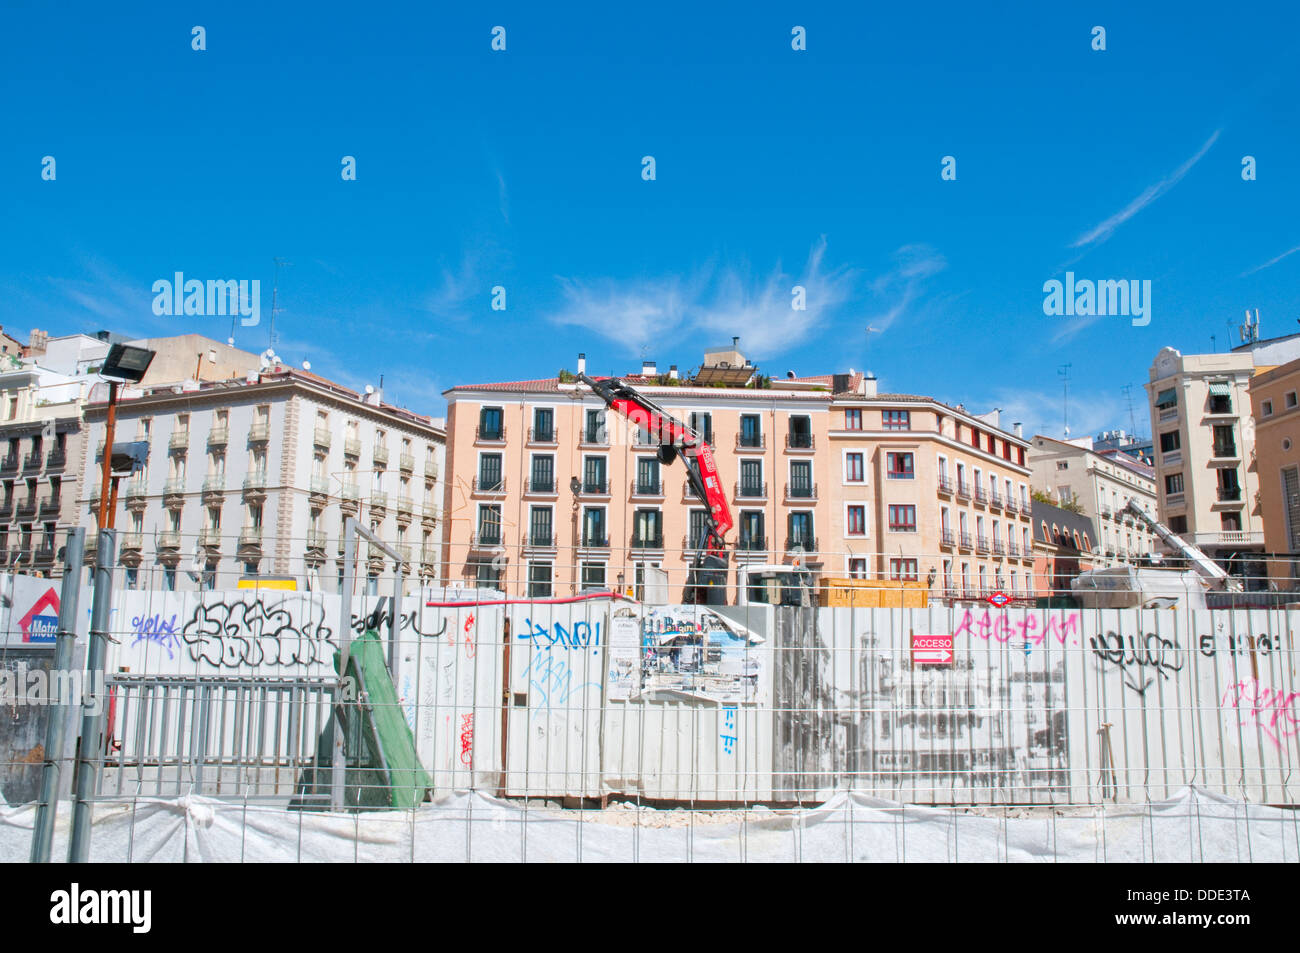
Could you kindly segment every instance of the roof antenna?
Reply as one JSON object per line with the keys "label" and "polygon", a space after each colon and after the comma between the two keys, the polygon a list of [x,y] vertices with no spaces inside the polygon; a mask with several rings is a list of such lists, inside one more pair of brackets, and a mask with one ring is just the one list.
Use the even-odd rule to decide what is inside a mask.
{"label": "roof antenna", "polygon": [[1072,363],[1065,363],[1058,368],[1058,376],[1062,377],[1063,387],[1063,414],[1064,438],[1068,441],[1070,433],[1068,425],[1068,393],[1069,373]]}
{"label": "roof antenna", "polygon": [[276,303],[278,288],[278,279],[280,268],[284,266],[290,266],[293,264],[279,257],[274,257],[275,269],[273,283],[273,293],[269,326],[268,346],[274,348],[276,341],[276,337],[274,328],[275,318],[277,312]]}

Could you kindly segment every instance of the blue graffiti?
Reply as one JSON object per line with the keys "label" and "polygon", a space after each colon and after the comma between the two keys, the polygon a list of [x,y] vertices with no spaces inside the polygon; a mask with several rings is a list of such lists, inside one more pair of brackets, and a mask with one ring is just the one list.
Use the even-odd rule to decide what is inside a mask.
{"label": "blue graffiti", "polygon": [[534,623],[526,617],[524,630],[519,633],[520,640],[532,640],[535,646],[548,649],[557,646],[567,649],[582,649],[591,648],[594,654],[598,654],[600,641],[600,621],[593,625],[585,621],[574,622],[571,632],[558,622],[554,623],[551,630],[539,623]]}
{"label": "blue graffiti", "polygon": [[549,646],[543,646],[544,650],[536,654],[522,673],[523,677],[528,678],[530,686],[537,691],[533,718],[537,717],[544,711],[549,713],[552,708],[566,705],[571,698],[589,688],[602,688],[598,681],[589,681],[577,685],[574,670],[565,662],[552,653]]}
{"label": "blue graffiti", "polygon": [[169,659],[174,657],[174,648],[179,648],[179,642],[175,630],[177,617],[174,613],[169,620],[165,620],[159,613],[151,616],[137,616],[132,619],[133,638],[132,646],[144,641],[152,642],[160,645],[167,650]]}
{"label": "blue graffiti", "polygon": [[725,730],[736,731],[736,716],[737,708],[734,706],[723,706],[724,722],[724,732],[720,732],[720,738],[723,743],[724,753],[729,754],[733,753],[735,744],[738,739],[738,735],[725,733]]}

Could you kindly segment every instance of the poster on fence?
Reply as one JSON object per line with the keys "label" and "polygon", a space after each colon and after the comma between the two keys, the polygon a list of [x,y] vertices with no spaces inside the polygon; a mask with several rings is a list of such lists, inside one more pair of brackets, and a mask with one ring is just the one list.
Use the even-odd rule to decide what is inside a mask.
{"label": "poster on fence", "polygon": [[678,606],[646,607],[641,620],[641,663],[640,692],[672,691],[701,696],[724,702],[752,701],[756,695],[761,669],[761,654],[752,649],[757,637],[748,629],[701,606]]}

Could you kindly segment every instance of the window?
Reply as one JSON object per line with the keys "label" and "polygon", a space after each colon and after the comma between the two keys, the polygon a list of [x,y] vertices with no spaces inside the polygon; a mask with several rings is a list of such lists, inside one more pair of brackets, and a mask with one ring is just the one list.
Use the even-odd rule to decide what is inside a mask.
{"label": "window", "polygon": [[912,505],[903,505],[891,504],[888,508],[889,530],[896,532],[916,532],[916,507]]}
{"label": "window", "polygon": [[1216,425],[1213,429],[1213,456],[1220,458],[1231,458],[1237,456],[1234,429],[1232,425]]}
{"label": "window", "polygon": [[1271,400],[1264,400],[1262,403],[1262,416],[1267,417],[1273,415],[1273,406]]}
{"label": "window", "polygon": [[862,430],[862,413],[861,409],[855,408],[845,409],[845,429],[858,431]]}
{"label": "window", "polygon": [[708,527],[705,510],[699,509],[690,509],[688,516],[688,534],[686,542],[687,548],[693,549],[705,545],[707,541]]}
{"label": "window", "polygon": [[593,494],[604,494],[606,490],[606,459],[602,456],[588,456],[584,460],[583,492]]}
{"label": "window", "polygon": [[764,513],[759,510],[745,510],[740,513],[739,528],[739,549],[761,551],[766,548],[764,534]]}
{"label": "window", "polygon": [[1220,501],[1232,502],[1241,500],[1241,488],[1236,468],[1219,468],[1218,473],[1218,497]]}
{"label": "window", "polygon": [[1068,461],[1057,461],[1056,466],[1057,471],[1068,470]]}
{"label": "window", "polygon": [[479,544],[499,544],[501,540],[501,510],[499,505],[479,505],[478,531]]}
{"label": "window", "polygon": [[583,512],[583,528],[582,545],[592,547],[602,547],[608,544],[605,526],[605,507],[586,507]]}
{"label": "window", "polygon": [[863,536],[866,532],[865,506],[859,505],[847,506],[846,534],[853,536]]}
{"label": "window", "polygon": [[1166,474],[1165,481],[1165,491],[1167,495],[1182,494],[1184,489],[1183,477],[1182,473]]}
{"label": "window", "polygon": [[1231,390],[1229,382],[1222,381],[1220,382],[1211,382],[1209,386],[1209,412],[1213,414],[1232,414]]}
{"label": "window", "polygon": [[539,547],[547,547],[553,544],[552,514],[553,512],[551,506],[532,506],[530,514],[530,522],[529,541],[532,546]]}
{"label": "window", "polygon": [[793,416],[789,417],[789,441],[788,446],[792,448],[801,448],[805,449],[812,448],[813,444],[810,418],[806,416]]}
{"label": "window", "polygon": [[790,496],[800,498],[814,498],[816,494],[812,480],[812,465],[810,461],[793,461],[790,466]]}
{"label": "window", "polygon": [[888,430],[910,430],[910,411],[900,410],[887,410],[883,412],[883,429]]}
{"label": "window", "polygon": [[480,411],[479,438],[485,440],[502,440],[504,435],[503,424],[503,413],[501,407],[483,407]]}
{"label": "window", "polygon": [[738,495],[744,497],[760,497],[764,495],[762,476],[762,462],[758,460],[741,460],[740,465],[740,485]]}
{"label": "window", "polygon": [[530,488],[533,492],[547,493],[555,491],[554,472],[554,457],[550,455],[534,455],[532,458]]}
{"label": "window", "polygon": [[503,484],[502,473],[502,455],[498,453],[485,453],[480,455],[478,489],[486,491],[493,491],[500,490]]}
{"label": "window", "polygon": [[1176,389],[1171,388],[1162,391],[1158,394],[1155,405],[1157,409],[1164,409],[1174,407],[1177,405]]}
{"label": "window", "polygon": [[1293,466],[1282,470],[1283,505],[1289,550],[1294,553],[1300,551],[1300,470]]}
{"label": "window", "polygon": [[849,558],[848,564],[849,568],[848,570],[850,578],[865,578],[867,571],[867,560],[864,558],[855,558]]}
{"label": "window", "polygon": [[1284,404],[1287,409],[1293,408],[1297,406],[1297,392],[1292,391],[1286,393],[1284,396]]}
{"label": "window", "polygon": [[813,530],[813,514],[809,512],[793,512],[788,515],[789,548],[815,549],[815,540]]}
{"label": "window", "polygon": [[163,573],[164,591],[175,591],[176,585],[177,572],[175,568],[164,568]]}
{"label": "window", "polygon": [[864,455],[860,452],[854,452],[845,454],[845,482],[854,483],[859,483],[864,482]]}
{"label": "window", "polygon": [[552,593],[552,564],[548,562],[534,562],[529,564],[529,597],[550,597]]}
{"label": "window", "polygon": [[663,549],[663,530],[662,515],[658,509],[638,509],[634,515],[634,528],[633,547]]}
{"label": "window", "polygon": [[581,583],[581,590],[606,589],[606,567],[605,563],[584,562],[582,566]]}
{"label": "window", "polygon": [[918,560],[906,558],[890,558],[890,576],[891,580],[918,581]]}
{"label": "window", "polygon": [[597,409],[590,409],[586,411],[584,434],[584,442],[591,444],[605,444],[605,429],[603,412]]}
{"label": "window", "polygon": [[759,448],[763,446],[760,417],[758,415],[746,414],[740,417],[740,431],[739,446],[747,448]]}
{"label": "window", "polygon": [[914,479],[914,455],[910,452],[890,452],[886,454],[887,464],[887,476],[891,479]]}
{"label": "window", "polygon": [[659,469],[659,461],[657,457],[638,457],[637,462],[637,468],[636,489],[639,494],[656,495],[661,493]]}
{"label": "window", "polygon": [[1220,514],[1221,522],[1221,530],[1225,532],[1240,532],[1242,527],[1241,520],[1241,514],[1238,510],[1237,511],[1224,512]]}
{"label": "window", "polygon": [[981,444],[981,434],[979,430],[975,428],[972,428],[971,437],[971,443],[974,448],[979,449]]}
{"label": "window", "polygon": [[204,570],[201,577],[201,581],[200,585],[203,590],[214,590],[216,586],[216,575],[218,562],[211,560],[206,562]]}
{"label": "window", "polygon": [[534,409],[533,436],[534,441],[548,443],[554,440],[554,426],[553,417],[554,413],[551,408],[538,408]]}
{"label": "window", "polygon": [[713,444],[713,439],[712,420],[711,413],[705,412],[692,412],[690,415],[690,426],[701,435],[706,442]]}
{"label": "window", "polygon": [[1162,433],[1159,436],[1160,449],[1162,453],[1167,453],[1180,450],[1180,432],[1176,430]]}

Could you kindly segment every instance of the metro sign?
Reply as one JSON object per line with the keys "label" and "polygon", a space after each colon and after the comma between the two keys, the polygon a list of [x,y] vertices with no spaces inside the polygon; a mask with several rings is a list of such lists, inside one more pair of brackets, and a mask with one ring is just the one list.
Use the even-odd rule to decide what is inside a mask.
{"label": "metro sign", "polygon": [[[54,589],[50,588],[46,593],[39,598],[28,613],[20,619],[20,624],[24,643],[43,644],[55,643],[58,626],[59,599]],[[40,614],[42,609],[52,610],[53,614]]]}
{"label": "metro sign", "polygon": [[1003,608],[1011,602],[1011,598],[1005,593],[1001,591],[996,591],[987,598],[987,601],[999,609]]}
{"label": "metro sign", "polygon": [[923,665],[944,665],[951,664],[953,657],[953,635],[920,635],[913,633],[911,637],[911,650],[913,663]]}

